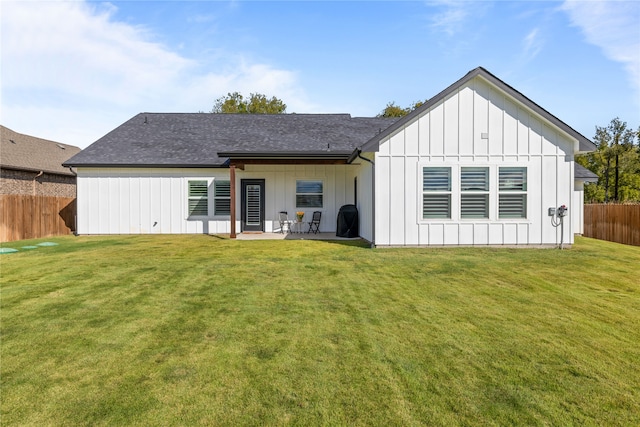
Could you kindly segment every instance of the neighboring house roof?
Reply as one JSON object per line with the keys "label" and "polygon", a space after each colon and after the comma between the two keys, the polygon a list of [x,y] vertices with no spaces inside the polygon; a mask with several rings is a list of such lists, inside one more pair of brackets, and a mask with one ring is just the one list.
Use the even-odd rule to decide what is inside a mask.
{"label": "neighboring house roof", "polygon": [[354,118],[347,114],[290,114],[268,115],[243,114],[177,113],[140,113],[115,129],[66,162],[69,166],[105,166],[178,167],[182,166],[197,167],[221,167],[226,165],[230,157],[302,157],[347,158],[355,149],[398,119],[378,118]]}
{"label": "neighboring house roof", "polygon": [[1,140],[0,151],[0,166],[4,168],[37,172],[41,171],[54,174],[75,176],[70,170],[61,164],[80,151],[80,148],[70,145],[35,137],[19,133],[0,125]]}
{"label": "neighboring house roof", "polygon": [[598,175],[592,172],[581,165],[575,162],[574,167],[574,179],[583,181],[588,182],[598,182]]}
{"label": "neighboring house roof", "polygon": [[593,151],[597,148],[594,143],[547,111],[518,91],[498,78],[482,67],[478,67],[470,71],[463,77],[430,99],[425,103],[392,125],[379,135],[377,135],[361,147],[362,151],[377,151],[378,145],[380,141],[412,121],[454,92],[476,77],[480,77],[497,87],[528,108],[566,133],[577,140],[579,143],[579,152],[586,152]]}

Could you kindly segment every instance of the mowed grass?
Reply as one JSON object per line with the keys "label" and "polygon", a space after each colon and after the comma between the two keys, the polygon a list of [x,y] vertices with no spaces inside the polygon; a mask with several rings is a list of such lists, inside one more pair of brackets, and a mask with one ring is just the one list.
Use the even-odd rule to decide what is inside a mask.
{"label": "mowed grass", "polygon": [[[1,256],[1,425],[547,425],[638,425],[640,418],[640,248],[582,238],[569,250],[465,248],[371,250],[355,243],[310,241],[235,241],[207,236],[50,237],[60,245]],[[18,242],[23,246],[43,241]]]}

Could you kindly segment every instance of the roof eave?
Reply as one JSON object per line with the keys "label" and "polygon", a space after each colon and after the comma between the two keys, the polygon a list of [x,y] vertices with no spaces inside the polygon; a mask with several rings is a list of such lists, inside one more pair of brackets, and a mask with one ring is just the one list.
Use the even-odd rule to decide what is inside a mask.
{"label": "roof eave", "polygon": [[315,159],[348,159],[352,152],[350,151],[333,151],[329,152],[325,151],[311,152],[290,151],[284,152],[244,152],[217,152],[218,156],[234,159]]}
{"label": "roof eave", "polygon": [[136,163],[128,164],[102,163],[80,163],[64,164],[62,165],[67,167],[82,168],[155,168],[223,168],[228,167],[228,159],[225,159],[225,162],[218,164],[159,164],[155,163],[143,164],[134,164]]}
{"label": "roof eave", "polygon": [[[7,165],[0,165],[0,168],[18,171],[32,172],[37,173],[41,172],[54,175],[67,176],[74,177],[75,173],[70,170],[66,172],[62,171],[57,171],[51,170],[44,168],[32,168],[19,166]],[[68,167],[63,164],[62,166]]]}
{"label": "roof eave", "polygon": [[579,177],[575,177],[574,180],[579,181],[581,181],[587,183],[596,183],[598,182],[598,178],[597,177],[595,178],[589,177],[591,178]]}
{"label": "roof eave", "polygon": [[358,148],[357,148],[355,149],[354,149],[347,159],[347,164],[351,164],[358,156],[361,152],[362,151]]}
{"label": "roof eave", "polygon": [[574,168],[574,180],[579,181],[592,183],[594,182],[598,182],[598,175],[576,162]]}

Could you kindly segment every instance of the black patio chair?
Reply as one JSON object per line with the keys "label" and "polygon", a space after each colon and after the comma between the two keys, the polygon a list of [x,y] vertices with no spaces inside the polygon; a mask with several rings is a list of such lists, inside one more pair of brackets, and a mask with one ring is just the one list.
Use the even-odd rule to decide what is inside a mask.
{"label": "black patio chair", "polygon": [[320,211],[314,211],[312,216],[312,220],[309,223],[309,230],[306,232],[309,233],[313,232],[316,235],[319,231],[319,227],[321,219],[322,212]]}

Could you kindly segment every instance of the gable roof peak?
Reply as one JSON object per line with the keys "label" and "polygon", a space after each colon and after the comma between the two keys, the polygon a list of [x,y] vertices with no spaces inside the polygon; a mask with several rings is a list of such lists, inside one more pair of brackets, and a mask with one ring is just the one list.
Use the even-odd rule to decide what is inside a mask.
{"label": "gable roof peak", "polygon": [[497,77],[482,66],[478,66],[467,73],[461,78],[442,91],[383,131],[381,134],[377,135],[361,147],[363,151],[371,150],[376,148],[381,139],[390,135],[427,111],[473,79],[479,77],[508,95],[513,99],[577,140],[579,144],[579,151],[582,152],[594,151],[596,147],[594,143],[520,92]]}

